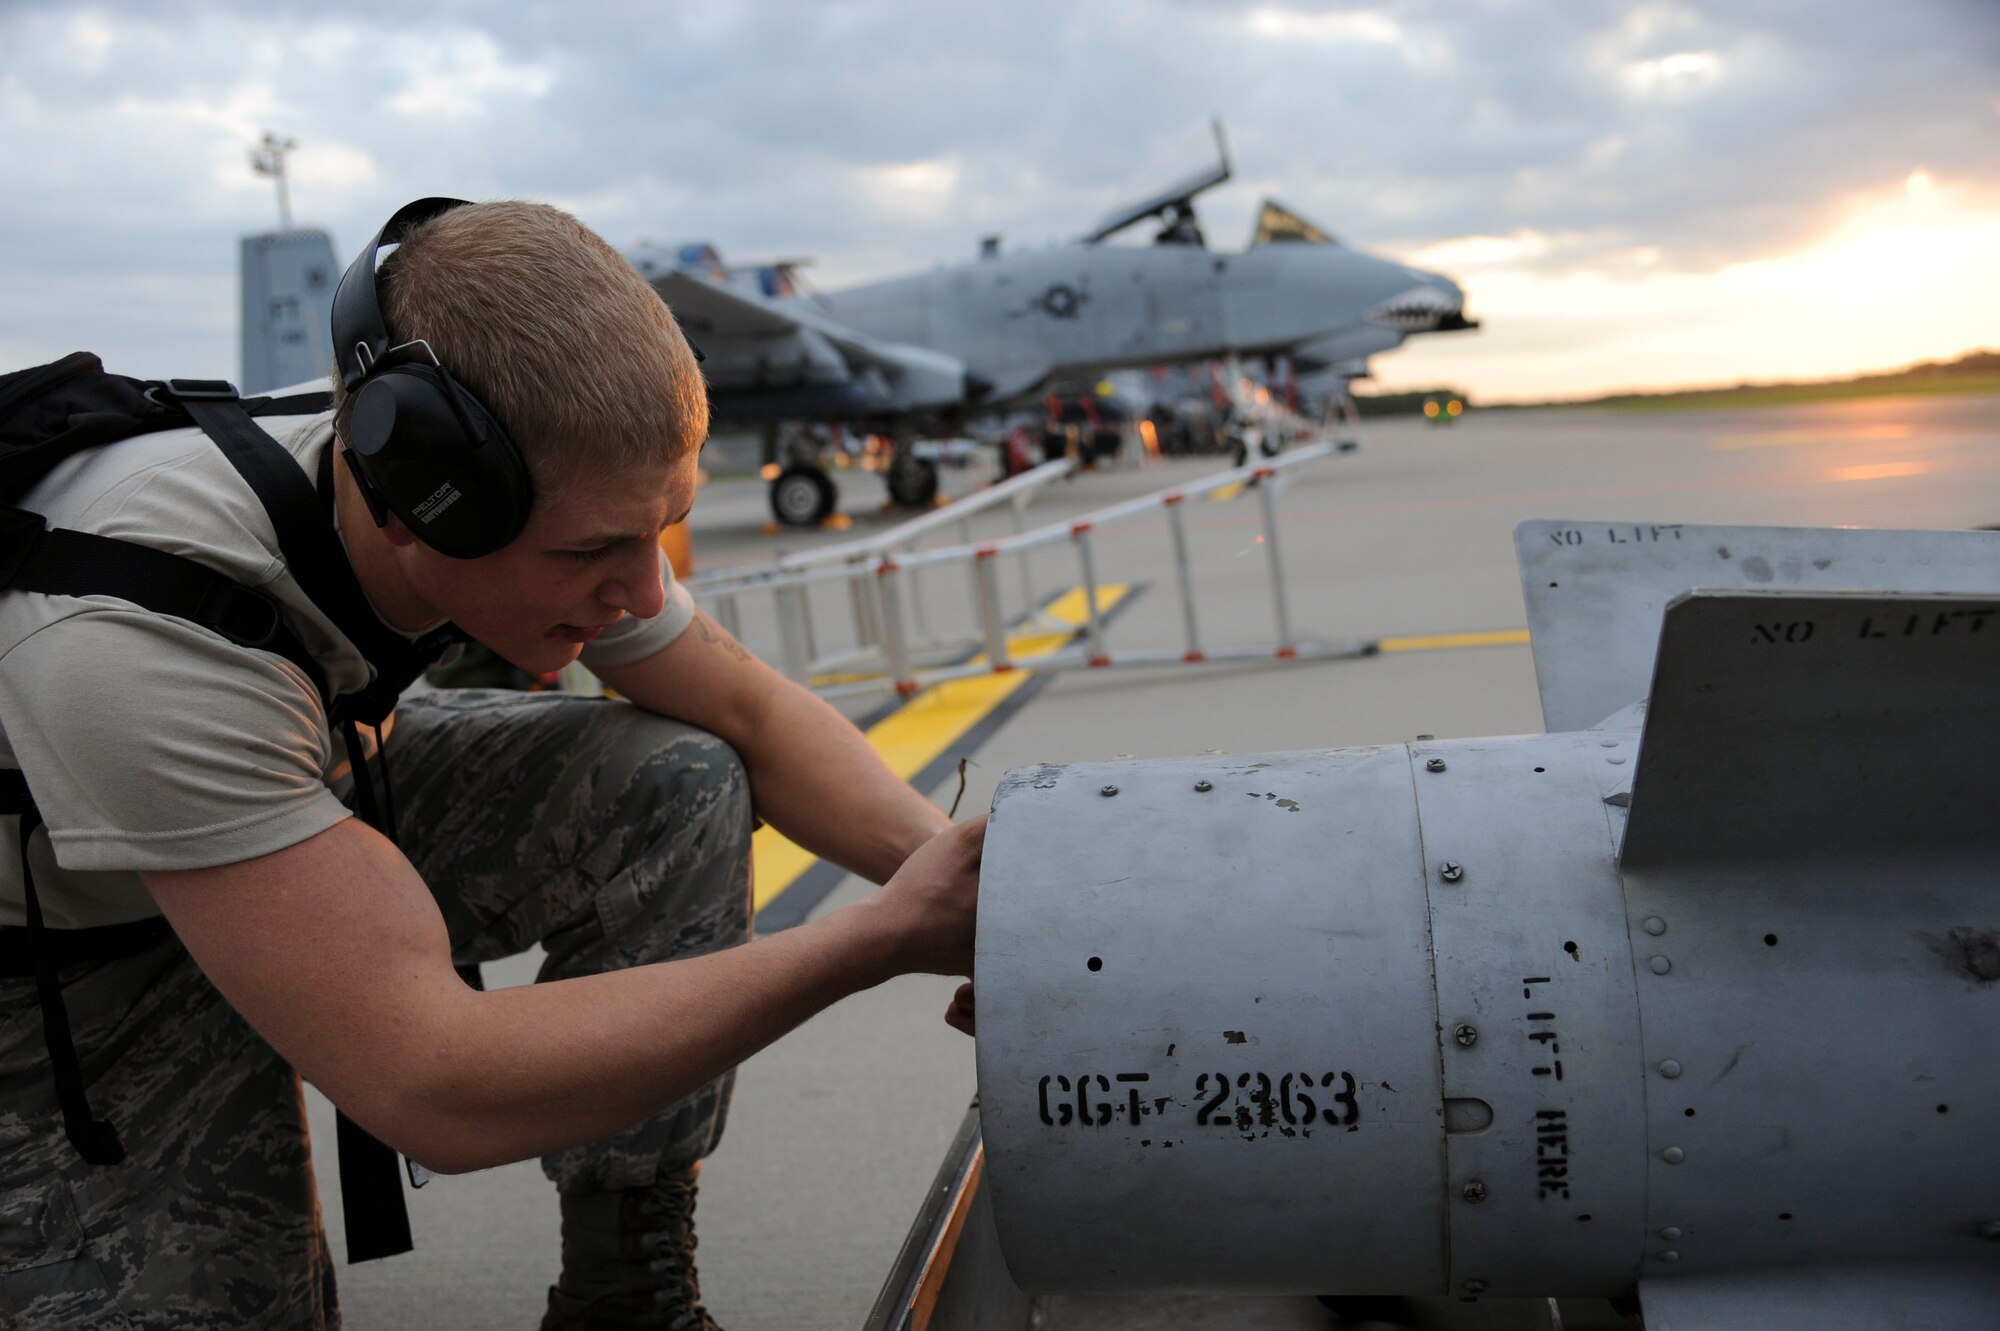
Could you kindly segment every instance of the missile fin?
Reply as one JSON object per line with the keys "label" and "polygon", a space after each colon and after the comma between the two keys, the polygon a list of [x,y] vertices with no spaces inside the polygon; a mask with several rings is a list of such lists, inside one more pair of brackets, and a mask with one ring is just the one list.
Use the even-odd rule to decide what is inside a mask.
{"label": "missile fin", "polygon": [[1551,732],[1586,729],[1644,696],[1659,639],[1661,613],[1671,598],[1693,589],[1902,591],[2000,595],[2000,531],[1909,531],[1530,519],[1515,527],[1515,541],[1546,728]]}
{"label": "missile fin", "polygon": [[1721,859],[2000,848],[2000,776],[2000,596],[1835,592],[1755,591],[1686,593],[1667,605],[1634,777],[1620,864],[1627,869]]}

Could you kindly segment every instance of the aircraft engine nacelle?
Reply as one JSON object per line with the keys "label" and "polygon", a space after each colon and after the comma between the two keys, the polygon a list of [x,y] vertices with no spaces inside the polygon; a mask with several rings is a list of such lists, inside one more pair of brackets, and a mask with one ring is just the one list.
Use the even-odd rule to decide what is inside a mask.
{"label": "aircraft engine nacelle", "polygon": [[886,362],[901,400],[913,407],[956,407],[975,395],[963,361],[951,356],[914,347],[897,348],[894,360]]}
{"label": "aircraft engine nacelle", "polygon": [[[980,1103],[994,1216],[1011,1271],[1025,1289],[1642,1297],[1648,1326],[1989,1326],[2000,1303],[2000,866],[2000,535],[1673,527],[1649,593],[1598,542],[1611,525],[1534,523],[1521,532],[1544,697],[1553,717],[1567,688],[1601,689],[1622,658],[1604,650],[1587,685],[1540,652],[1589,642],[1584,620],[1651,614],[1650,702],[1570,733],[1251,756],[1038,767],[1009,772],[994,799],[984,855],[977,955]],[[1930,543],[1899,566],[1916,592],[1856,590],[1900,575],[1881,553],[1896,536]],[[1574,611],[1556,625],[1550,590]]]}
{"label": "aircraft engine nacelle", "polygon": [[725,390],[749,387],[789,387],[844,384],[851,378],[847,364],[833,345],[821,334],[809,328],[797,328],[760,341],[721,341],[703,364],[704,374],[712,385]]}

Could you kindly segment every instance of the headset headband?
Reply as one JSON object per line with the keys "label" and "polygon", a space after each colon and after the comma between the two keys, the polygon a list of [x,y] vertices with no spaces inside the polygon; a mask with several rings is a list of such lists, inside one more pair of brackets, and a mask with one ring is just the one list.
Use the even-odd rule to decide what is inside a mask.
{"label": "headset headband", "polygon": [[380,309],[376,276],[376,258],[383,245],[399,243],[411,228],[470,201],[444,197],[426,197],[407,204],[392,215],[363,249],[345,272],[334,296],[331,320],[335,352],[343,387],[351,393],[370,373],[391,348],[391,338]]}

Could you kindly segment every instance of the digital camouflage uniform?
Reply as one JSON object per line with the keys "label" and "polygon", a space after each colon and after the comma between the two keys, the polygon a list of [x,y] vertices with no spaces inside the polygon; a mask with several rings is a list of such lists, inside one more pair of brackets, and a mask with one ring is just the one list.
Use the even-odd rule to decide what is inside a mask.
{"label": "digital camouflage uniform", "polygon": [[[116,1124],[130,1152],[122,1164],[94,1168],[79,1158],[62,1131],[32,979],[0,980],[0,1328],[43,1328],[338,1327],[333,1271],[321,1223],[297,1078],[209,984],[176,940],[131,958],[66,968],[60,976],[93,1110]],[[616,701],[460,689],[406,701],[387,748],[403,848],[439,903],[458,964],[495,960],[540,943],[548,954],[538,978],[552,980],[716,951],[749,937],[751,811],[747,779],[735,751],[714,736]],[[564,1193],[647,1186],[657,1175],[688,1168],[717,1145],[732,1088],[727,1076],[665,1113],[602,1142],[544,1157],[544,1170]]]}

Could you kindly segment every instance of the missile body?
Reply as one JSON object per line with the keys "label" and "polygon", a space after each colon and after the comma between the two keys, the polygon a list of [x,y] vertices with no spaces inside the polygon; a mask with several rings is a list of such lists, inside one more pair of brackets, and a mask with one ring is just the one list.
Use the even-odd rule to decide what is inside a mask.
{"label": "missile body", "polygon": [[1694,591],[1654,611],[1650,698],[1582,731],[1266,755],[1023,768],[1007,774],[994,800],[984,859],[977,962],[981,1110],[996,1223],[1013,1276],[1026,1289],[1645,1297],[1651,1327],[1715,1299],[1851,1309],[1878,1295],[1906,1308],[1930,1298],[1946,1326],[1967,1309],[2000,1309],[2000,684],[2000,595],[1792,587]]}

